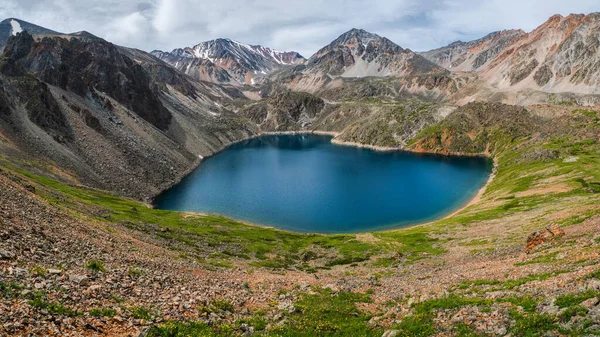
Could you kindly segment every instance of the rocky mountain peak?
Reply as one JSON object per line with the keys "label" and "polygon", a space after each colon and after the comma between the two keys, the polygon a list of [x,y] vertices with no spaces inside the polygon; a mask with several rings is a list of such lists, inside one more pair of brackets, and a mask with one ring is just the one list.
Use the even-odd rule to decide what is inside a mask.
{"label": "rocky mountain peak", "polygon": [[297,52],[280,52],[264,46],[246,44],[227,38],[220,38],[203,42],[193,47],[175,49],[171,52],[153,51],[153,55],[167,62],[197,79],[217,82],[252,83],[253,79],[264,75],[282,67],[303,63],[305,59]]}
{"label": "rocky mountain peak", "polygon": [[334,42],[338,44],[347,42],[351,41],[355,41],[368,42],[372,40],[383,39],[379,35],[360,29],[353,28],[347,32],[339,36]]}
{"label": "rocky mountain peak", "polygon": [[384,52],[395,52],[402,51],[402,48],[388,39],[361,29],[354,28],[341,35],[326,47],[317,52],[317,54],[331,50],[333,48],[344,48],[346,47],[356,49],[360,52],[364,48],[370,45],[374,48],[377,48]]}
{"label": "rocky mountain peak", "polygon": [[333,42],[321,49],[310,58],[307,64],[309,70],[324,72],[332,76],[353,77],[380,76],[401,76],[440,71],[444,71],[431,62],[407,49],[402,48],[387,38],[366,31],[362,29],[352,29],[336,38]]}

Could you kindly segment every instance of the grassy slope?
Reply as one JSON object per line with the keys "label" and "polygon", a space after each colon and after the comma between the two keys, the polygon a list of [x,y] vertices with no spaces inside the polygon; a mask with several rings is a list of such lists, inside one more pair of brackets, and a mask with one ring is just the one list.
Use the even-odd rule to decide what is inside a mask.
{"label": "grassy slope", "polygon": [[[567,120],[562,134],[546,137],[511,135],[492,128],[485,128],[487,143],[492,143],[498,166],[495,178],[480,201],[456,215],[427,225],[394,231],[373,233],[374,241],[359,240],[356,235],[307,235],[249,226],[218,216],[191,215],[151,209],[136,201],[123,198],[107,192],[69,185],[30,174],[6,163],[4,169],[27,180],[36,188],[36,192],[50,203],[78,217],[108,228],[117,223],[152,234],[158,238],[178,243],[171,248],[180,252],[180,257],[199,260],[208,268],[227,268],[233,265],[249,268],[297,269],[312,272],[341,265],[349,270],[360,265],[385,274],[392,264],[408,265],[423,259],[441,259],[446,251],[458,245],[469,248],[475,254],[492,254],[503,248],[514,251],[514,247],[522,247],[524,238],[529,232],[543,227],[552,221],[567,227],[580,223],[600,213],[600,176],[599,147],[592,135],[600,126],[597,112],[575,111]],[[464,281],[455,285],[453,295],[419,302],[412,305],[410,314],[394,326],[405,336],[429,336],[441,328],[433,322],[439,312],[475,306],[480,310],[503,307],[514,322],[512,329],[513,336],[535,336],[552,329],[570,335],[582,335],[590,331],[565,328],[563,323],[572,317],[585,314],[578,303],[596,293],[562,294],[560,305],[566,308],[559,316],[550,316],[536,312],[535,307],[542,299],[520,294],[521,287],[535,281],[545,280],[583,265],[590,266],[596,263],[588,258],[568,258],[574,251],[583,250],[591,256],[598,253],[598,246],[576,247],[567,240],[556,246],[546,247],[522,261],[518,268],[525,271],[532,265],[548,265],[549,272],[531,272],[520,278],[494,278]],[[370,295],[314,289],[302,294],[295,306],[300,310],[290,315],[286,324],[265,334],[283,336],[303,336],[309,331],[317,331],[319,335],[333,335],[344,336],[357,331],[362,335],[380,335],[382,331],[366,323],[374,314],[358,309],[359,304],[371,301]],[[165,336],[210,335],[231,335],[237,326],[208,326],[202,323],[171,322],[153,329],[150,335]],[[552,159],[528,159],[535,148],[556,151]],[[478,335],[470,328],[458,323],[449,330],[456,335]],[[484,295],[498,289],[515,292],[511,296],[493,300]],[[443,129],[437,124],[416,138],[439,137]],[[474,228],[492,228],[498,226],[506,231],[470,232]],[[259,313],[253,326],[263,326]],[[558,254],[567,254],[567,258],[557,259]],[[595,273],[585,277],[599,278]]]}

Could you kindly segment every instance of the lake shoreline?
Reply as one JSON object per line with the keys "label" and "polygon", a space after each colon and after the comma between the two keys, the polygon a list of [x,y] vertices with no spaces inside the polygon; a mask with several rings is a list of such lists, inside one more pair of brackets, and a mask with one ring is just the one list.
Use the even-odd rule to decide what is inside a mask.
{"label": "lake shoreline", "polygon": [[417,151],[399,147],[388,147],[344,141],[337,139],[340,133],[329,131],[307,130],[305,131],[288,131],[264,132],[247,137],[228,143],[209,155],[199,158],[190,169],[186,170],[185,174],[174,182],[149,199],[150,201],[146,203],[148,207],[156,209],[156,200],[158,197],[178,184],[200,166],[204,160],[216,155],[237,144],[247,141],[265,136],[292,135],[317,135],[332,136],[331,143],[335,145],[367,149],[379,152],[392,152],[396,151],[427,155],[431,155],[443,157],[479,157],[491,159],[493,163],[492,171],[485,183],[478,191],[474,197],[469,200],[466,204],[446,215],[430,221],[408,225],[391,229],[385,229],[360,232],[338,233],[300,232],[292,230],[235,219],[224,215],[198,212],[182,212],[180,213],[191,215],[204,215],[221,216],[244,224],[250,226],[268,229],[278,230],[292,233],[329,235],[344,234],[352,235],[364,233],[387,232],[402,230],[408,228],[430,224],[442,220],[452,217],[463,211],[467,208],[479,202],[496,175],[497,168],[498,164],[496,159],[488,153],[472,154],[458,153],[443,153],[423,151]]}

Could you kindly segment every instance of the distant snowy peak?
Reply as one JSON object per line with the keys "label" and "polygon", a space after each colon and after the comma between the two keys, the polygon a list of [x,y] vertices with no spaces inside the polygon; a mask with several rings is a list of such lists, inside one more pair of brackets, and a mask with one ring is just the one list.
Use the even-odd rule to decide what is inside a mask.
{"label": "distant snowy peak", "polygon": [[281,52],[265,47],[258,45],[250,45],[229,39],[218,39],[204,42],[195,46],[190,50],[186,48],[183,52],[182,56],[208,59],[214,62],[232,57],[237,60],[245,63],[251,66],[256,65],[264,65],[264,68],[272,68],[272,64],[283,65],[287,65],[301,63],[304,59],[301,55],[295,52]]}
{"label": "distant snowy peak", "polygon": [[[290,66],[302,63],[306,60],[296,52],[281,52],[259,45],[251,45],[228,39],[219,39],[203,42],[193,47],[175,49],[171,52],[153,51],[153,55],[169,63],[187,74],[202,80],[207,80],[220,82],[224,79],[229,82],[252,83],[254,77],[264,75],[282,67]],[[226,71],[230,76],[222,76],[222,70]],[[207,69],[211,67],[219,69]],[[218,74],[217,78],[213,77]]]}

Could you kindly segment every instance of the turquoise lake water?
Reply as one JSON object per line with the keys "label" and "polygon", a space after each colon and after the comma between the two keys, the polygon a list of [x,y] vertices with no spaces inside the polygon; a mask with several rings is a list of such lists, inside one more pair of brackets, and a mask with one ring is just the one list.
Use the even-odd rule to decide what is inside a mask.
{"label": "turquoise lake water", "polygon": [[157,197],[154,205],[160,209],[218,214],[238,220],[300,232],[337,233],[349,233],[397,228],[440,218],[461,207],[474,197],[487,180],[492,168],[491,162],[484,158],[452,157],[415,154],[401,151],[379,152],[367,149],[332,144],[330,136],[312,135],[278,135],[261,137],[238,143],[207,159],[195,170],[174,187]]}

